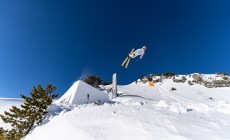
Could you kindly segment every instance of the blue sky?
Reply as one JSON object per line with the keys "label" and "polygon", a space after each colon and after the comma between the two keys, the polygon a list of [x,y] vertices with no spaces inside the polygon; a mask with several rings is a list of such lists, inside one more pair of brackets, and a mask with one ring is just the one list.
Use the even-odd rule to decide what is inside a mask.
{"label": "blue sky", "polygon": [[[42,84],[45,87],[49,82],[55,85],[60,96],[77,80],[81,77],[88,74],[94,74],[99,76],[105,81],[111,81],[112,74],[116,72],[118,77],[118,84],[128,84],[143,75],[155,73],[173,72],[180,74],[187,74],[196,72],[207,73],[225,72],[230,73],[229,56],[230,48],[230,1],[226,0],[195,0],[191,1],[179,0],[131,0],[127,1],[121,0],[80,0],[69,1],[57,0],[41,0],[37,1],[23,0],[1,0],[0,6],[0,97],[19,97],[20,93],[28,95],[34,85]],[[129,68],[125,69],[120,66],[129,51],[133,48],[137,49],[144,45],[147,45],[148,49],[145,55],[141,61],[131,60]]]}

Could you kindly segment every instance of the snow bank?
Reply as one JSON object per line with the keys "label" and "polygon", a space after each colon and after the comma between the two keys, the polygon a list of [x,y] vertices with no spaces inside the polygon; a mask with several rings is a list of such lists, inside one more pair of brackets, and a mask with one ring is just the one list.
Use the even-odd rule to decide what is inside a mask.
{"label": "snow bank", "polygon": [[57,104],[65,104],[78,105],[83,104],[92,103],[100,101],[100,103],[103,103],[109,101],[108,94],[105,93],[98,90],[91,86],[80,80],[76,82],[75,82],[61,98],[56,101]]}

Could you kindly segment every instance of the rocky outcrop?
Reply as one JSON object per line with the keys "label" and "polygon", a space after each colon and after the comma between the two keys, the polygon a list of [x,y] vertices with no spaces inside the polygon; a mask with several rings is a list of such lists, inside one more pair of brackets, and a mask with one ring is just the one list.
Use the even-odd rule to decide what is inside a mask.
{"label": "rocky outcrop", "polygon": [[163,79],[172,79],[173,81],[174,82],[179,83],[183,83],[187,82],[189,86],[190,85],[199,84],[204,86],[208,88],[226,87],[230,87],[230,78],[227,74],[223,73],[225,74],[220,73],[216,74],[206,74],[208,75],[204,74],[196,73],[195,74],[185,75],[172,75],[168,76],[160,75],[154,75],[154,74],[146,76],[141,76],[140,79],[137,80],[136,83],[146,83],[149,81],[153,81],[154,83],[161,82],[162,82]]}
{"label": "rocky outcrop", "polygon": [[194,74],[193,76],[192,74],[193,81],[191,82],[203,85],[206,87],[210,88],[225,87],[230,87],[230,81],[228,76],[221,74],[217,74],[216,73],[215,78],[211,77],[206,77],[206,79],[202,77],[204,76],[200,74]]}
{"label": "rocky outcrop", "polygon": [[177,77],[174,76],[173,79],[174,82],[179,83],[183,83],[187,81],[185,80],[187,80],[185,76]]}
{"label": "rocky outcrop", "polygon": [[202,75],[200,74],[195,74],[193,75],[192,76],[193,80],[192,81],[193,83],[202,84],[203,84],[204,80],[203,82]]}
{"label": "rocky outcrop", "polygon": [[223,87],[230,87],[230,82],[227,80],[214,80],[211,82],[204,82],[204,86],[210,88]]}

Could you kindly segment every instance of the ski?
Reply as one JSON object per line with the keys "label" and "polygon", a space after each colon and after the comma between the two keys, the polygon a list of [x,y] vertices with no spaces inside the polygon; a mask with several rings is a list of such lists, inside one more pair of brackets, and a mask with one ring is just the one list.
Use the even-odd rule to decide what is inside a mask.
{"label": "ski", "polygon": [[125,68],[127,68],[130,61],[130,58],[128,58],[128,60],[126,64]]}
{"label": "ski", "polygon": [[129,57],[127,56],[125,60],[123,62],[121,66],[124,66],[125,62],[127,61]]}
{"label": "ski", "polygon": [[[130,62],[130,59],[128,55],[121,65],[121,66],[125,66],[124,65],[128,59]],[[130,52],[129,54],[132,54],[134,51],[134,47]],[[127,65],[127,64],[126,63],[126,65]]]}

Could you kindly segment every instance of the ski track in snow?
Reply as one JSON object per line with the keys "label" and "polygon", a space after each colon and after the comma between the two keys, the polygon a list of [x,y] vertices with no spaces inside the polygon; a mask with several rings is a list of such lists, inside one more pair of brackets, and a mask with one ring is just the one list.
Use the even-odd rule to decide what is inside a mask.
{"label": "ski track in snow", "polygon": [[171,91],[167,91],[164,87],[160,87],[160,85],[158,88],[161,93],[166,95],[167,96],[172,98],[179,102],[186,103],[191,103],[192,105],[193,102],[184,98],[178,96],[173,93],[173,91],[169,92]]}
{"label": "ski track in snow", "polygon": [[[152,102],[152,104],[157,106],[158,107],[162,107],[169,110],[173,112],[181,113],[185,113],[189,112],[194,111],[202,113],[210,113],[215,112],[222,113],[226,115],[230,115],[229,111],[230,107],[230,105],[225,102],[220,100],[218,101],[209,101],[207,97],[209,96],[205,96],[203,94],[199,101],[188,99],[187,99],[176,94],[181,93],[181,91],[172,91],[171,92],[169,87],[165,87],[163,83],[163,85],[156,84],[151,90],[149,90],[151,95],[145,96],[145,91],[143,90],[137,89],[135,92],[131,91],[133,92],[130,91],[131,87],[129,88],[130,85],[122,87],[120,85],[120,90],[124,90],[126,94],[130,96],[134,94],[135,94],[137,98],[139,96],[141,100],[145,100],[141,102],[146,102],[145,104],[149,102]],[[163,97],[158,103],[155,97],[155,99],[154,100],[154,96],[158,96]],[[192,96],[196,96],[193,93]],[[151,100],[148,99],[150,96]],[[134,103],[132,104],[136,104],[138,103]],[[131,99],[130,102],[132,102]],[[187,93],[190,94],[192,93]],[[206,100],[204,99],[207,98]],[[180,90],[180,86],[179,89]]]}

